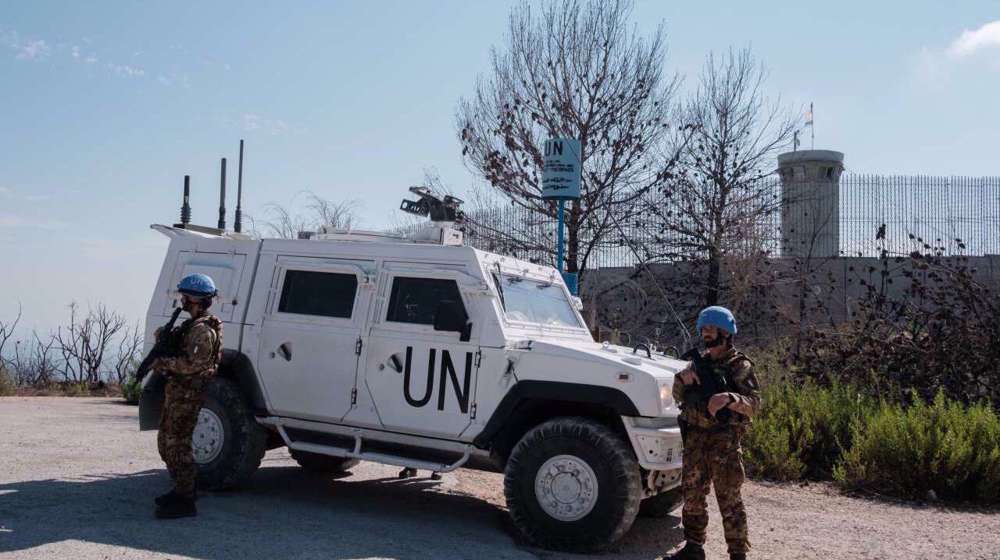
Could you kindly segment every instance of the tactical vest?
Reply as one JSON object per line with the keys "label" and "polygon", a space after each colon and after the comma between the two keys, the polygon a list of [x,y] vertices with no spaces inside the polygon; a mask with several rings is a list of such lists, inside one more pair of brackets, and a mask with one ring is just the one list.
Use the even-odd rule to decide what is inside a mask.
{"label": "tactical vest", "polygon": [[[726,421],[721,421],[708,413],[707,405],[708,397],[698,407],[681,404],[682,413],[680,418],[691,428],[716,430],[749,425],[750,419],[741,414],[731,413]],[[734,387],[732,373],[741,360],[746,360],[752,367],[753,362],[746,355],[736,350],[732,355],[719,362],[713,362],[711,367],[724,376],[728,387]],[[730,392],[736,392],[733,388]]]}
{"label": "tactical vest", "polygon": [[[212,353],[216,356],[215,361],[216,367],[221,360],[222,354],[222,322],[216,317],[210,314],[206,314],[196,319],[188,319],[172,332],[169,341],[170,355],[175,357],[182,355],[184,351],[184,341],[191,330],[199,323],[205,323],[216,333],[215,346]],[[215,367],[213,367],[211,372],[205,372],[204,375],[214,375],[215,371]]]}

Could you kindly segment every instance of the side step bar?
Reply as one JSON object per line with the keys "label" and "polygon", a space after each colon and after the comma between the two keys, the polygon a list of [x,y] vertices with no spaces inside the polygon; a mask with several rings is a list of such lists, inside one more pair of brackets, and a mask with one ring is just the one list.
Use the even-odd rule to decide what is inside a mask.
{"label": "side step bar", "polygon": [[364,441],[360,434],[353,434],[354,446],[350,448],[293,440],[289,435],[283,422],[278,418],[257,419],[259,423],[275,427],[282,439],[289,449],[331,456],[350,458],[398,466],[444,473],[453,471],[463,466],[470,458],[472,451],[472,445],[464,445],[464,452],[459,459],[450,464],[428,461],[405,456],[363,450]]}

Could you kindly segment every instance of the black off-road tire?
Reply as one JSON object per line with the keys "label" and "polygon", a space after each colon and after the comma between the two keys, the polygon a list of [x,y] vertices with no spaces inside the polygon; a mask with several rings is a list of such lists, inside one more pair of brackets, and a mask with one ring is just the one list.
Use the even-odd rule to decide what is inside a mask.
{"label": "black off-road tire", "polygon": [[[530,430],[514,448],[506,465],[504,486],[507,505],[515,526],[530,541],[543,548],[574,551],[591,551],[603,549],[616,542],[630,529],[638,513],[642,492],[639,466],[631,448],[623,438],[606,426],[588,418],[568,417],[548,421]],[[560,520],[546,513],[536,497],[535,486],[537,473],[546,461],[559,455],[569,455],[584,462],[593,471],[597,481],[597,497],[592,509],[581,518],[571,521]]]}
{"label": "black off-road tire", "polygon": [[639,511],[639,515],[643,517],[654,518],[665,518],[676,511],[683,505],[684,499],[682,486],[677,487],[648,498],[642,500]]}
{"label": "black off-road tire", "polygon": [[306,452],[298,450],[290,450],[291,457],[303,468],[308,471],[316,473],[332,474],[345,473],[361,462],[357,459],[336,457],[321,454]]}
{"label": "black off-road tire", "polygon": [[221,452],[208,463],[198,465],[198,488],[208,490],[221,490],[241,485],[257,470],[265,453],[267,441],[267,431],[256,422],[250,406],[237,385],[228,379],[215,377],[208,384],[203,406],[216,414],[222,423],[223,445]]}

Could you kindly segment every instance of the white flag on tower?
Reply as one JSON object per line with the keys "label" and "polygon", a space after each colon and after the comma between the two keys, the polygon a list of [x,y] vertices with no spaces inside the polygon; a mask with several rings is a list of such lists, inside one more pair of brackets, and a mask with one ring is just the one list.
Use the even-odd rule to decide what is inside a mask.
{"label": "white flag on tower", "polygon": [[814,122],[813,103],[810,103],[809,109],[806,113],[805,118],[805,126],[813,126]]}

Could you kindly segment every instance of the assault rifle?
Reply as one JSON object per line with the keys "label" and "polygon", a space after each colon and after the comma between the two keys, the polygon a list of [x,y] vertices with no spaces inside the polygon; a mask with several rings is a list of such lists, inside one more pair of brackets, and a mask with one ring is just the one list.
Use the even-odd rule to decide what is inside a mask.
{"label": "assault rifle", "polygon": [[148,373],[152,365],[157,358],[170,356],[175,354],[177,349],[177,345],[172,332],[174,325],[183,308],[179,307],[174,310],[170,319],[159,332],[156,342],[153,347],[137,368],[135,375],[136,381],[141,382]]}
{"label": "assault rifle", "polygon": [[[712,366],[710,358],[702,356],[697,348],[692,348],[682,355],[680,359],[692,362],[700,383],[684,386],[684,406],[691,406],[707,412],[709,399],[715,394],[728,392],[732,390],[724,375],[719,372]],[[715,419],[721,423],[728,423],[732,416],[732,411],[724,407],[716,413]]]}

